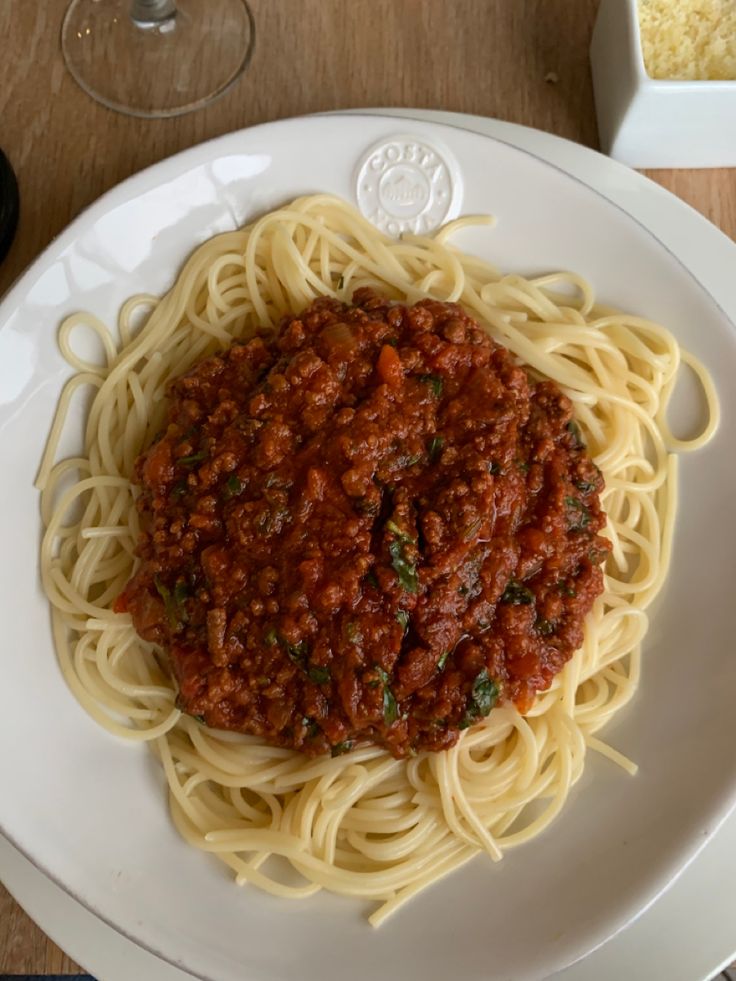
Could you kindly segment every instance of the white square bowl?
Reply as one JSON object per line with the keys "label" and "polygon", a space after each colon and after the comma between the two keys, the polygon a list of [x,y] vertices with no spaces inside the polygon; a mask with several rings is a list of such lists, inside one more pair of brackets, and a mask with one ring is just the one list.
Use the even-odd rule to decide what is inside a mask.
{"label": "white square bowl", "polygon": [[736,81],[685,81],[652,79],[645,70],[636,0],[601,0],[591,44],[590,54],[601,149],[615,159],[634,167],[647,168],[700,168],[736,165]]}

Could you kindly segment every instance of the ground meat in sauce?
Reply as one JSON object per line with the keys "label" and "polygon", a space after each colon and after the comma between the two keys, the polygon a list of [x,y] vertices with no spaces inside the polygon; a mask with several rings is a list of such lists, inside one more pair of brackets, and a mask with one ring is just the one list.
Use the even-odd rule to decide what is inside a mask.
{"label": "ground meat in sauce", "polygon": [[131,613],[138,634],[166,650],[178,685],[180,707],[212,727],[237,730],[310,754],[341,752],[364,740],[382,745],[397,757],[448,747],[497,703],[512,701],[524,712],[582,643],[584,618],[603,587],[601,564],[610,546],[598,533],[606,524],[598,499],[604,483],[581,442],[569,401],[551,381],[536,382],[457,305],[427,300],[407,308],[361,288],[350,306],[324,297],[297,317],[287,317],[274,338],[257,337],[202,362],[170,385],[167,429],[136,462],[142,532],[138,547],[141,565],[115,606]]}

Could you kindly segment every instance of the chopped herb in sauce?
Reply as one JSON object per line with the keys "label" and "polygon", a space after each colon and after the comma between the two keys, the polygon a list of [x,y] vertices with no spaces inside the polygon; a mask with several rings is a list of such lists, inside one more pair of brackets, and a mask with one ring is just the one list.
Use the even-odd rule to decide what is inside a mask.
{"label": "chopped herb in sauce", "polygon": [[307,730],[307,738],[313,738],[320,732],[320,728],[316,721],[307,716],[302,718],[302,724]]}
{"label": "chopped herb in sauce", "polygon": [[386,523],[386,528],[394,537],[389,546],[389,552],[394,570],[397,574],[400,583],[403,589],[411,593],[416,593],[418,589],[418,583],[415,563],[411,562],[406,553],[406,545],[415,544],[415,540],[401,529],[393,520],[389,519]]}
{"label": "chopped herb in sauce", "polygon": [[284,641],[283,644],[291,660],[304,670],[307,653],[307,647],[306,643],[303,639],[296,644],[290,644]]}
{"label": "chopped herb in sauce", "polygon": [[406,631],[410,620],[410,614],[406,611],[402,609],[398,609],[395,615],[395,618],[400,625],[401,625],[403,630]]}
{"label": "chopped herb in sauce", "polygon": [[500,691],[495,681],[489,677],[488,671],[485,667],[476,677],[473,683],[466,707],[465,713],[459,725],[459,729],[466,729],[482,718],[486,717],[492,709]]}
{"label": "chopped herb in sauce", "polygon": [[444,443],[444,438],[441,436],[433,436],[429,445],[429,456],[430,462],[434,462],[440,456]]}
{"label": "chopped herb in sauce", "polygon": [[331,747],[331,754],[333,758],[344,754],[350,751],[353,746],[353,740],[348,740],[336,744]]}
{"label": "chopped herb in sauce", "polygon": [[398,717],[398,708],[396,700],[389,686],[389,675],[378,665],[376,669],[383,686],[383,712],[385,725],[390,726]]}
{"label": "chopped herb in sauce", "polygon": [[225,486],[226,496],[231,498],[239,495],[243,491],[244,485],[237,475],[231,475],[228,479]]}
{"label": "chopped herb in sauce", "polygon": [[570,420],[566,425],[566,428],[573,438],[573,447],[576,449],[581,449],[585,448],[585,444],[582,438],[579,426],[574,420]]}
{"label": "chopped herb in sauce", "polygon": [[437,663],[437,671],[439,672],[444,669],[450,654],[450,649],[443,651]]}
{"label": "chopped herb in sauce", "polygon": [[512,605],[527,605],[534,602],[534,595],[532,591],[514,579],[510,579],[501,598],[501,602]]}
{"label": "chopped herb in sauce", "polygon": [[[302,640],[295,644],[291,644],[276,636],[278,641],[286,650],[292,662],[305,672],[310,679],[316,684],[324,684],[330,681],[331,677],[331,673],[329,668],[324,666],[309,664],[307,660],[308,654],[308,649],[306,641]],[[271,634],[270,630],[267,638]]]}
{"label": "chopped herb in sauce", "polygon": [[182,583],[177,582],[173,593],[163,582],[158,575],[154,575],[154,585],[164,603],[167,619],[171,630],[179,630],[186,621],[186,612],[182,605],[187,595],[186,586]]}
{"label": "chopped herb in sauce", "polygon": [[569,496],[565,498],[565,505],[575,513],[570,525],[570,530],[581,530],[586,528],[590,522],[591,518],[591,514],[588,508],[577,498]]}
{"label": "chopped herb in sauce", "polygon": [[273,646],[278,643],[278,636],[275,627],[270,627],[264,636],[264,643],[268,646]]}
{"label": "chopped herb in sauce", "polygon": [[390,688],[385,685],[383,695],[383,704],[384,722],[388,727],[395,722],[398,717],[398,709],[396,700]]}
{"label": "chopped herb in sauce", "polygon": [[538,633],[543,636],[549,636],[553,634],[555,630],[554,624],[549,619],[537,619],[535,626]]}
{"label": "chopped herb in sauce", "polygon": [[575,481],[575,487],[583,493],[588,493],[595,490],[596,486],[594,483],[586,481],[580,480],[582,481]]}
{"label": "chopped herb in sauce", "polygon": [[205,459],[207,455],[206,451],[203,450],[193,454],[179,458],[175,461],[177,465],[187,466],[191,466]]}
{"label": "chopped herb in sauce", "polygon": [[308,677],[316,684],[324,684],[330,681],[331,675],[329,668],[321,666],[312,665],[308,667],[307,672]]}
{"label": "chopped herb in sauce", "polygon": [[407,557],[405,553],[405,541],[398,539],[394,539],[389,545],[389,553],[391,557],[391,562],[394,569],[397,574],[400,584],[404,590],[413,594],[417,593],[418,589],[418,580],[416,570],[416,564],[411,562]]}
{"label": "chopped herb in sauce", "polygon": [[389,519],[386,523],[386,528],[396,536],[401,542],[413,542],[414,540],[401,529],[393,520]]}
{"label": "chopped herb in sauce", "polygon": [[180,579],[175,585],[173,592],[173,600],[179,614],[179,618],[185,622],[187,618],[185,603],[189,595],[189,591],[184,581]]}
{"label": "chopped herb in sauce", "polygon": [[419,380],[427,384],[430,388],[434,396],[438,398],[441,397],[443,390],[443,380],[440,376],[432,374],[424,374],[419,376]]}

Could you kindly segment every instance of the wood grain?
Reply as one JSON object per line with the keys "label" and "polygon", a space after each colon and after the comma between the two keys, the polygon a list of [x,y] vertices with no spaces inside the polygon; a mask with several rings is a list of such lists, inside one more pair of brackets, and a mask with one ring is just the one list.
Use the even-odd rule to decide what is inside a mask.
{"label": "wood grain", "polygon": [[5,888],[0,884],[0,976],[21,974],[77,974],[81,969],[43,933],[12,898]]}
{"label": "wood grain", "polygon": [[[0,4],[0,33],[4,55],[0,60],[0,143],[17,172],[21,194],[21,220],[16,241],[0,270],[0,293],[83,208],[123,178],[179,150],[231,130],[272,119],[337,108],[395,106],[438,108],[498,117],[546,130],[595,148],[597,139],[587,50],[598,0],[250,0],[256,23],[256,50],[245,76],[221,100],[196,113],[171,120],[148,121],[111,113],[86,96],[67,73],[60,54],[59,31],[68,0],[47,0],[43,3],[6,0]],[[71,972],[78,970],[0,889],[0,973]],[[736,171],[654,171],[648,174],[736,238]]]}

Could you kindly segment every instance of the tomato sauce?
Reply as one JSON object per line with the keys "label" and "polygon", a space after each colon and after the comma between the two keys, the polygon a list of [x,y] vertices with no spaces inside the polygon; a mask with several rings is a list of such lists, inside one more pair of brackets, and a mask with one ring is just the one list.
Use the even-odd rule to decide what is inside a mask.
{"label": "tomato sauce", "polygon": [[513,701],[524,712],[582,643],[584,619],[603,587],[601,564],[611,546],[599,533],[606,525],[599,498],[604,483],[580,439],[570,402],[552,381],[537,382],[457,305],[426,300],[408,308],[361,288],[350,306],[324,297],[285,321],[277,335],[259,336],[204,361],[170,385],[167,427],[137,461],[138,505],[142,520],[138,568],[115,607],[130,612],[140,636],[163,647],[178,685],[180,707],[212,727],[242,731],[309,754],[339,753],[364,740],[382,745],[397,757],[446,748],[498,703]]}

